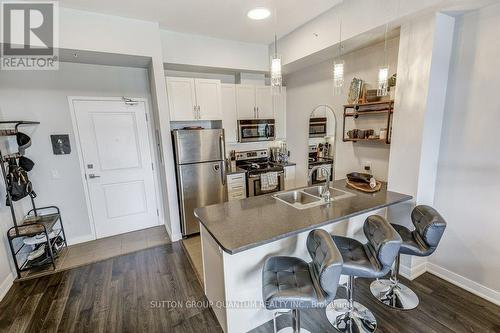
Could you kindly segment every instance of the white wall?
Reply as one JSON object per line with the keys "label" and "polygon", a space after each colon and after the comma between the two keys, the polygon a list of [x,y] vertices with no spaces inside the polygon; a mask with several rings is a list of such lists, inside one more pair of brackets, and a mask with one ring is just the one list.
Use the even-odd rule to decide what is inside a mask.
{"label": "white wall", "polygon": [[496,5],[460,18],[457,23],[442,135],[435,199],[435,206],[449,223],[447,229],[435,255],[430,258],[430,262],[455,274],[464,278],[462,282],[465,286],[477,288],[500,303],[500,244],[498,240],[500,233],[500,214],[498,207],[500,200],[500,146],[498,142],[498,128],[500,124],[500,100],[497,96],[500,83],[500,59],[498,55],[500,51],[499,27],[500,17],[500,5]]}
{"label": "white wall", "polygon": [[264,44],[259,44],[249,43],[219,39],[211,37],[161,30],[161,40],[163,51],[163,62],[170,63],[210,67],[262,71],[267,71],[269,68],[269,61],[268,46]]}
{"label": "white wall", "polygon": [[[90,226],[81,179],[79,162],[75,145],[75,140],[67,96],[77,96],[118,97],[122,96],[150,98],[147,69],[64,63],[61,62],[59,71],[5,71],[0,77],[0,108],[2,119],[24,119],[40,121],[40,125],[33,127],[26,127],[25,131],[32,132],[33,145],[27,152],[27,156],[36,162],[36,166],[30,174],[37,195],[37,206],[55,204],[61,208],[65,224],[68,241],[72,243],[92,238]],[[53,156],[50,139],[50,134],[70,134],[72,149],[71,155]],[[56,172],[59,178],[53,176]]]}
{"label": "white wall", "polygon": [[[347,102],[348,87],[353,77],[357,77],[365,80],[374,87],[378,73],[378,67],[384,62],[384,42],[342,56],[345,62],[345,84],[342,95],[334,96],[333,91],[333,76],[332,72],[333,60],[311,66],[286,76],[285,81],[287,88],[287,126],[289,134],[287,140],[291,155],[291,160],[297,163],[297,185],[305,184],[307,172],[308,127],[310,115],[316,105],[327,104],[333,107],[337,120],[337,149],[336,175],[337,179],[344,178],[347,173],[354,171],[362,171],[364,162],[371,161],[373,170],[376,177],[382,180],[387,180],[387,174],[390,146],[385,144],[342,142],[343,105]],[[370,116],[364,118],[360,117],[352,127],[380,129],[386,127],[383,116]],[[388,58],[391,74],[396,72],[398,53],[398,39],[391,39],[388,44]]]}
{"label": "white wall", "polygon": [[[447,84],[449,66],[451,57],[454,23],[454,18],[440,13],[407,22],[401,27],[401,32],[398,71],[398,84],[396,90],[394,122],[388,176],[388,188],[393,191],[412,195],[414,200],[388,209],[388,218],[394,223],[411,226],[410,213],[415,204],[426,204],[432,206],[440,138]],[[401,272],[410,278],[414,278],[425,271],[426,258],[402,256]]]}

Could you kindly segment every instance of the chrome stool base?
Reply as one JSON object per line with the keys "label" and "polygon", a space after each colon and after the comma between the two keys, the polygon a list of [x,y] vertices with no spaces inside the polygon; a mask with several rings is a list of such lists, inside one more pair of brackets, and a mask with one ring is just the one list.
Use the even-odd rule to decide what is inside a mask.
{"label": "chrome stool base", "polygon": [[398,282],[388,279],[381,279],[372,282],[370,286],[371,293],[382,303],[390,307],[397,309],[406,310],[410,310],[415,308],[418,306],[419,302],[418,296],[411,289],[404,285]]}
{"label": "chrome stool base", "polygon": [[[295,333],[294,329],[291,327],[287,327],[285,328],[284,328],[278,331],[277,333]],[[302,333],[311,333],[311,332],[302,328],[301,328],[299,332]]]}
{"label": "chrome stool base", "polygon": [[[300,312],[297,310],[289,310],[287,311],[278,311],[274,312],[273,319],[273,328],[274,328],[273,332],[276,333],[311,333],[311,332],[300,327],[301,326],[300,319]],[[291,315],[292,322],[292,326],[286,327],[283,328],[278,331],[277,330],[277,320],[278,316],[283,315],[286,314]]]}
{"label": "chrome stool base", "polygon": [[338,299],[331,303],[326,310],[326,315],[329,321],[334,327],[336,329],[341,332],[356,333],[371,333],[375,331],[377,327],[377,323],[375,318],[371,311],[361,304],[357,302],[352,303],[353,307],[350,311],[349,300],[345,299]]}

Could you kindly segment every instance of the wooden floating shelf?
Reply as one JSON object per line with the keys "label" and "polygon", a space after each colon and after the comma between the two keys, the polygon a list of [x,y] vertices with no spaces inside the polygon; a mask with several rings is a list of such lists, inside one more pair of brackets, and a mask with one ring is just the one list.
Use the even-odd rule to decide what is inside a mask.
{"label": "wooden floating shelf", "polygon": [[[386,101],[381,101],[365,103],[349,104],[344,105],[343,120],[343,142],[369,142],[391,144],[392,126],[392,119],[394,111],[394,100],[384,100]],[[368,139],[348,138],[346,131],[346,118],[354,118],[356,119],[360,116],[365,116],[367,115],[386,115],[387,119],[386,123],[387,133],[387,139]]]}
{"label": "wooden floating shelf", "polygon": [[366,115],[382,114],[386,114],[389,112],[391,112],[392,114],[393,110],[391,109],[387,109],[385,110],[367,111],[360,111],[350,112],[346,112],[345,116],[348,117],[356,117]]}
{"label": "wooden floating shelf", "polygon": [[347,104],[343,106],[346,108],[354,108],[362,106],[368,106],[386,104],[393,104],[394,102],[394,100],[387,100],[385,101],[370,102],[351,104]]}
{"label": "wooden floating shelf", "polygon": [[382,143],[391,144],[386,142],[386,139],[367,139],[349,138],[345,138],[344,141],[349,142],[355,142],[359,141],[364,142],[371,142]]}

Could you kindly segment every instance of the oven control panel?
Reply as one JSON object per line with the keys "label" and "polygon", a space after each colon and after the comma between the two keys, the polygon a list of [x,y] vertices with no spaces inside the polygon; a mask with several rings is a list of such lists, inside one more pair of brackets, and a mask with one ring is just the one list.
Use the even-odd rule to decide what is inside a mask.
{"label": "oven control panel", "polygon": [[266,149],[259,149],[261,150],[244,151],[240,152],[236,152],[235,156],[237,161],[249,160],[256,159],[264,158],[268,158],[269,154],[268,150]]}

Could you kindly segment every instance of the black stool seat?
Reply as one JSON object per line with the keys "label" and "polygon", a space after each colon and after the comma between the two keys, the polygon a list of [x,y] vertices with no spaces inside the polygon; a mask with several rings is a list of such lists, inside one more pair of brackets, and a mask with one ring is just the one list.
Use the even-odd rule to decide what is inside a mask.
{"label": "black stool seat", "polygon": [[312,308],[318,303],[324,302],[326,296],[319,286],[314,283],[311,277],[310,268],[308,263],[298,258],[294,257],[277,256],[273,257],[266,261],[263,272],[263,296],[268,310],[287,309],[295,309]]}
{"label": "black stool seat", "polygon": [[391,224],[394,228],[402,238],[402,244],[400,249],[400,253],[403,254],[419,256],[427,256],[431,254],[435,250],[428,246],[422,241],[420,237],[414,234],[414,233],[404,226],[396,224]]}
{"label": "black stool seat", "polygon": [[438,245],[446,227],[446,222],[438,212],[432,207],[425,205],[419,205],[414,208],[411,213],[411,219],[414,226],[413,231],[401,225],[396,224],[392,224],[392,226],[400,236],[402,240],[402,244],[392,270],[390,279],[379,279],[371,284],[370,288],[372,293],[380,302],[393,308],[408,310],[418,307],[419,301],[418,296],[409,288],[398,281],[398,277],[400,260],[400,254],[419,256],[421,257],[430,256],[436,249]]}
{"label": "black stool seat", "polygon": [[262,273],[262,296],[267,310],[291,310],[293,318],[293,332],[300,332],[300,310],[327,306],[335,297],[342,268],[342,257],[330,236],[326,231],[318,229],[310,232],[308,236],[306,245],[312,261],[308,263],[296,257],[278,256],[271,257],[266,260]]}
{"label": "black stool seat", "polygon": [[382,216],[372,215],[367,218],[363,226],[363,230],[364,234],[367,239],[366,245],[352,238],[340,236],[332,235],[332,239],[340,252],[344,263],[343,264],[342,273],[349,276],[347,288],[347,299],[337,299],[327,308],[326,315],[332,325],[340,332],[353,333],[373,333],[376,329],[376,320],[371,311],[361,304],[354,301],[353,293],[354,291],[354,277],[371,278],[377,278],[385,275],[389,272],[394,261],[398,253],[401,243],[401,238],[391,225]]}
{"label": "black stool seat", "polygon": [[366,248],[365,248],[364,244],[354,239],[346,237],[333,235],[332,238],[341,253],[344,263],[342,271],[342,274],[348,275],[368,277],[374,277],[378,276],[379,264],[371,260]]}
{"label": "black stool seat", "polygon": [[436,249],[443,234],[446,227],[446,222],[438,212],[431,207],[425,205],[421,205],[414,208],[411,214],[412,221],[415,228],[412,232],[407,228],[401,225],[393,224],[392,225],[400,235],[402,239],[402,244],[399,253],[404,254],[418,256],[430,256]]}

